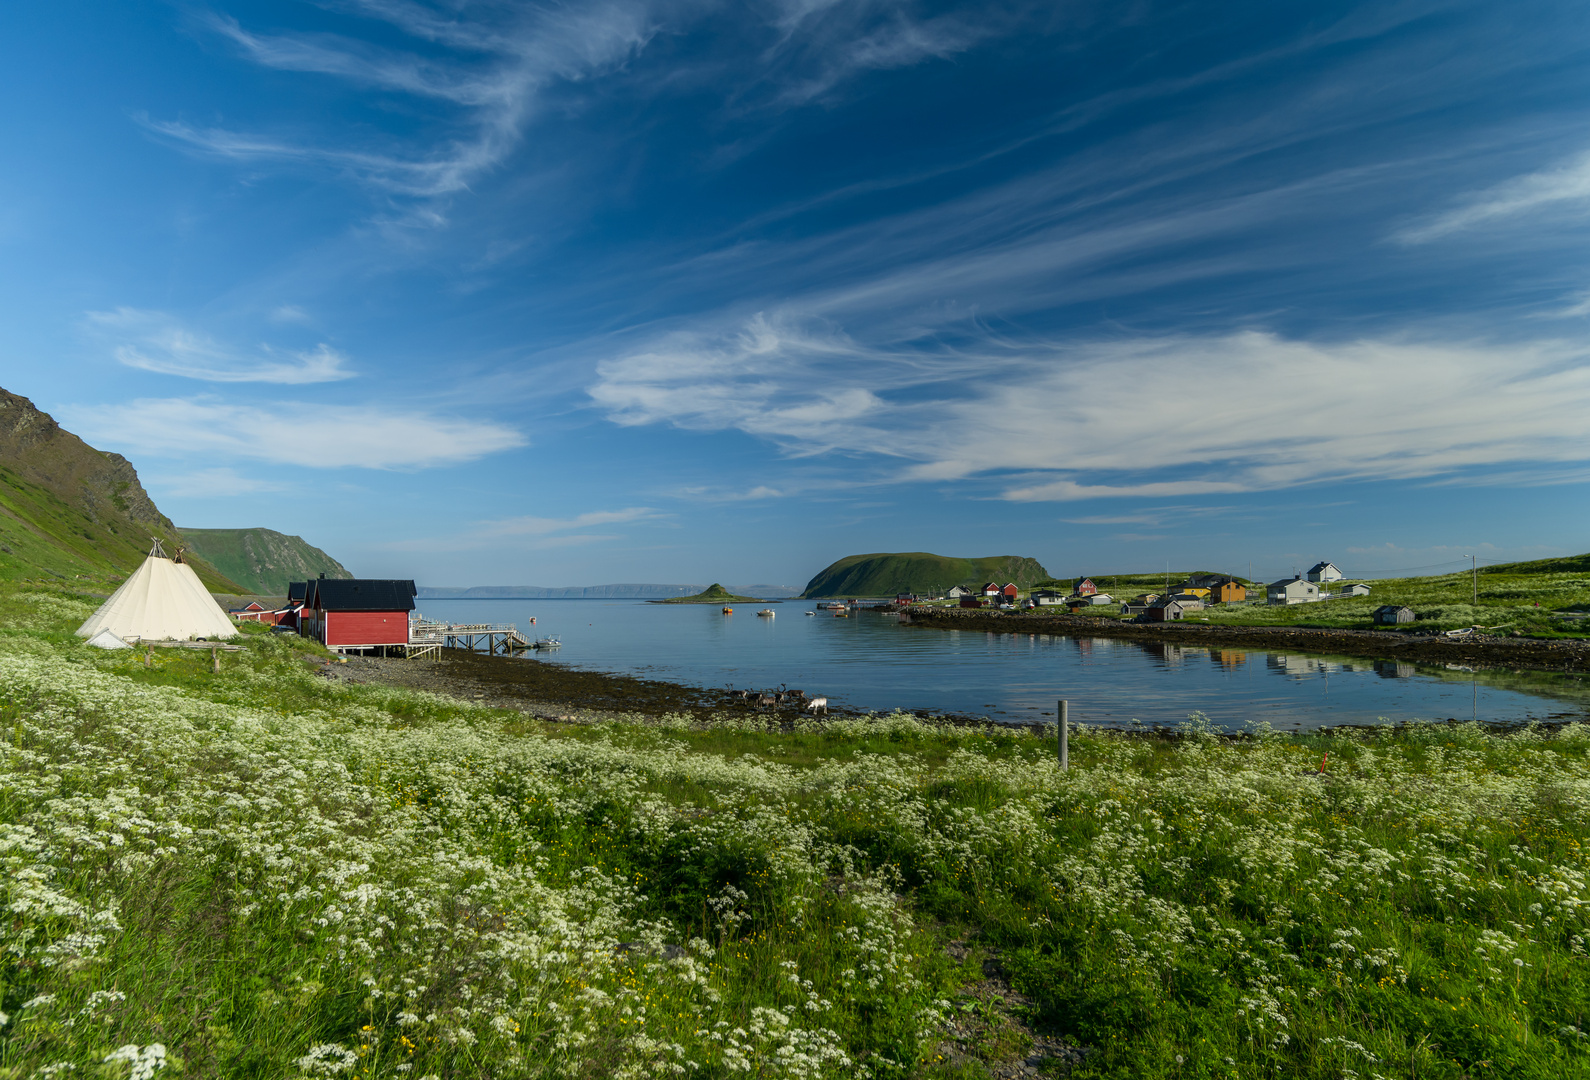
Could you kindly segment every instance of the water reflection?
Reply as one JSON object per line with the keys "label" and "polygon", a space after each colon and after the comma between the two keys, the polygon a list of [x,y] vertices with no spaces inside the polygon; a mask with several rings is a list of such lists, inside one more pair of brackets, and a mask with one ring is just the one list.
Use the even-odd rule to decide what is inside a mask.
{"label": "water reflection", "polygon": [[[1102,638],[934,630],[899,626],[898,621],[864,613],[846,619],[725,617],[714,607],[648,605],[631,601],[425,600],[426,616],[461,621],[512,622],[538,616],[538,631],[561,635],[565,646],[557,657],[530,660],[629,673],[698,685],[766,687],[784,683],[827,696],[843,708],[971,714],[1021,722],[1052,718],[1059,698],[1070,700],[1073,717],[1090,724],[1177,724],[1195,710],[1232,729],[1260,721],[1282,728],[1471,716],[1505,722],[1585,717],[1590,693],[1582,679],[1525,673],[1451,671],[1401,662]],[[785,604],[778,614],[798,615],[800,604]]]}

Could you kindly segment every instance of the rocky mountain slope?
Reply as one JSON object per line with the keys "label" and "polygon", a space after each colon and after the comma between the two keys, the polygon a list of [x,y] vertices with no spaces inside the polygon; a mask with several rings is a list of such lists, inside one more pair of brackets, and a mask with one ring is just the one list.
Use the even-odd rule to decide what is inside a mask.
{"label": "rocky mountain slope", "polygon": [[[88,580],[108,584],[133,570],[148,553],[152,538],[159,538],[172,553],[183,543],[179,532],[157,507],[142,486],[133,465],[121,455],[97,450],[66,430],[26,398],[0,389],[0,578],[51,577]],[[212,591],[237,593],[240,588],[201,557],[190,560],[201,579]]]}
{"label": "rocky mountain slope", "polygon": [[200,529],[183,527],[180,531],[192,550],[250,593],[268,596],[284,596],[288,582],[299,581],[322,574],[328,578],[350,578],[354,576],[334,558],[298,537],[263,528],[223,529]]}

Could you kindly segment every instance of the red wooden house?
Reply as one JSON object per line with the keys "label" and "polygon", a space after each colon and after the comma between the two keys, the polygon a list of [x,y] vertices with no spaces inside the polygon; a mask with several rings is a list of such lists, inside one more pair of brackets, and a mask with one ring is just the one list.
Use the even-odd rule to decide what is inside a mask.
{"label": "red wooden house", "polygon": [[1083,578],[1078,583],[1075,590],[1075,595],[1082,596],[1090,596],[1095,594],[1098,590],[1096,584],[1089,578]]}
{"label": "red wooden house", "polygon": [[409,644],[409,614],[414,608],[415,585],[412,580],[378,579],[320,579],[309,581],[299,625],[301,634],[314,638],[330,649],[338,651],[367,649]]}

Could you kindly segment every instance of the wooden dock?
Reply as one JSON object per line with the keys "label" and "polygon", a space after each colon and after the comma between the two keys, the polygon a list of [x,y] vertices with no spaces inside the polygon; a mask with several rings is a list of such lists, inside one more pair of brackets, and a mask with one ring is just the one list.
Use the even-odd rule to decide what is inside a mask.
{"label": "wooden dock", "polygon": [[411,658],[438,655],[441,648],[456,648],[489,655],[512,656],[532,648],[533,642],[521,634],[515,624],[456,624],[422,621],[412,624],[407,654]]}

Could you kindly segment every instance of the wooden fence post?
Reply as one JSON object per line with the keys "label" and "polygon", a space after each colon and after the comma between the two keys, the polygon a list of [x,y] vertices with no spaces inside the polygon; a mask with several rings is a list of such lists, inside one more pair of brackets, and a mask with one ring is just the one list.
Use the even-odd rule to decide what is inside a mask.
{"label": "wooden fence post", "polygon": [[218,647],[212,647],[212,670],[215,674],[220,672],[220,668],[219,651]]}
{"label": "wooden fence post", "polygon": [[1058,752],[1059,766],[1061,770],[1068,770],[1069,762],[1068,729],[1068,700],[1059,700],[1058,705]]}

